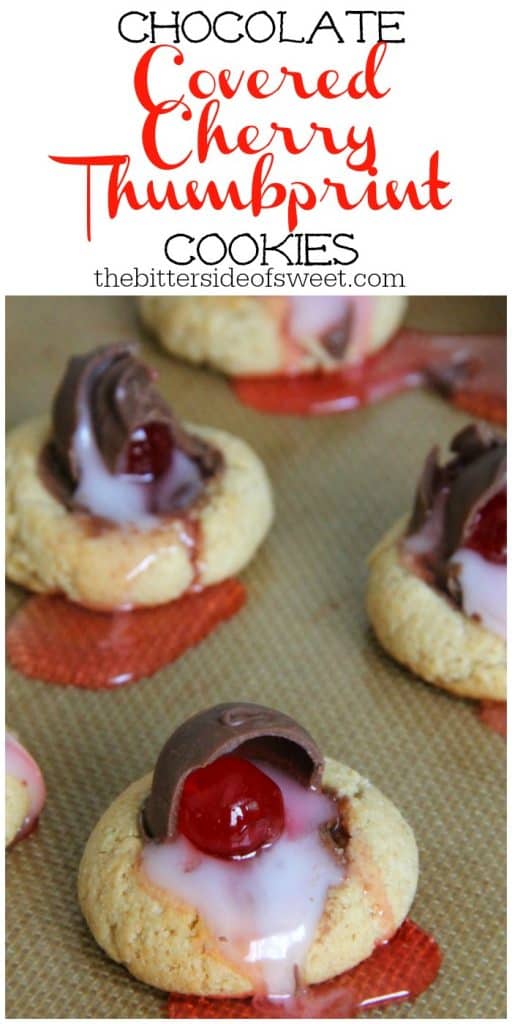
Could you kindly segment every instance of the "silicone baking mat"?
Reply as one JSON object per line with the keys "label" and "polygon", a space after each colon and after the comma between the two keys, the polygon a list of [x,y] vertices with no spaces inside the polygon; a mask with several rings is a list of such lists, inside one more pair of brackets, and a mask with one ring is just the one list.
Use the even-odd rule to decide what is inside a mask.
{"label": "silicone baking mat", "polygon": [[[415,829],[421,856],[420,882],[411,916],[438,939],[445,957],[438,981],[414,1004],[401,1004],[381,1012],[386,1017],[471,1018],[505,1016],[505,744],[478,721],[474,705],[423,684],[391,661],[373,640],[364,612],[365,558],[384,530],[409,507],[422,458],[433,443],[447,441],[469,418],[432,394],[417,391],[351,414],[317,419],[264,416],[237,403],[225,378],[170,360],[140,328],[132,298],[15,298],[7,301],[7,390],[8,426],[45,410],[67,356],[108,341],[134,336],[142,338],[144,356],[159,370],[161,389],[185,418],[228,429],[246,439],[266,462],[275,490],[277,520],[267,540],[243,576],[250,597],[243,611],[179,661],[151,678],[115,691],[95,692],[52,686],[7,672],[7,720],[38,760],[48,783],[48,802],[37,833],[11,850],[7,858],[8,1017],[157,1018],[164,1015],[165,995],[139,983],[101,953],[82,920],[75,893],[77,868],[85,842],[99,816],[122,789],[150,768],[165,738],[182,719],[209,703],[237,699],[254,700],[281,708],[308,726],[326,753],[350,764],[391,796]],[[408,315],[410,325],[446,330],[503,330],[505,311],[500,299],[411,299]],[[8,587],[8,609],[24,598],[21,591]]]}

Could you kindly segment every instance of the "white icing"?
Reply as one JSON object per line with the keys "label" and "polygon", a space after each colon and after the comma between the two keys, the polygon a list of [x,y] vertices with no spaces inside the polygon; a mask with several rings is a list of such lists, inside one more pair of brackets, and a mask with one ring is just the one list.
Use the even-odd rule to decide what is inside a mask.
{"label": "white icing", "polygon": [[306,335],[320,336],[328,330],[335,327],[344,317],[347,310],[348,298],[336,296],[308,296],[298,295],[290,297],[290,312],[288,324],[288,328],[292,337],[297,340]]}
{"label": "white icing", "polygon": [[10,734],[6,732],[5,741],[5,754],[6,758],[5,767],[6,775],[11,776],[26,785],[29,801],[29,808],[27,816],[22,829],[27,830],[40,813],[44,805],[46,797],[46,788],[42,774],[37,764],[25,748]]}
{"label": "white icing", "polygon": [[78,424],[72,441],[77,462],[79,484],[72,497],[75,503],[93,514],[120,524],[133,524],[142,529],[153,529],[159,522],[159,513],[165,513],[166,508],[183,506],[198,494],[201,486],[201,474],[195,462],[178,449],[174,448],[171,464],[167,472],[156,481],[148,480],[141,476],[131,476],[111,473],[107,468],[97,446],[87,405],[81,402]]}
{"label": "white icing", "polygon": [[191,495],[195,496],[201,488],[202,480],[197,464],[180,450],[174,447],[171,468],[153,485],[155,491],[156,507],[163,510],[167,507],[177,504],[181,506],[185,504]]}
{"label": "white icing", "polygon": [[506,566],[493,563],[485,559],[477,552],[471,549],[461,548],[456,551],[450,562],[459,568],[459,579],[462,592],[463,610],[467,616],[476,616],[484,627],[506,639]]}
{"label": "white icing", "polygon": [[196,908],[219,944],[222,955],[248,972],[260,990],[271,996],[288,996],[296,990],[296,972],[303,964],[324,907],[329,886],[340,885],[344,874],[343,866],[319,837],[319,826],[334,818],[334,803],[322,794],[306,790],[284,773],[266,764],[258,766],[281,787],[285,808],[285,829],[279,840],[272,846],[247,859],[238,861],[218,859],[201,853],[182,835],[171,842],[145,845],[142,856],[142,869],[150,882]]}
{"label": "white icing", "polygon": [[369,341],[375,315],[375,300],[367,297],[329,296],[306,296],[298,295],[289,297],[288,331],[294,341],[299,342],[306,336],[311,335],[319,339],[327,332],[336,328],[350,311],[349,330],[347,345],[342,357],[343,362],[347,361],[348,354],[351,362],[364,359],[368,353]]}
{"label": "white icing", "polygon": [[79,483],[73,497],[74,502],[96,515],[120,523],[136,522],[140,525],[148,525],[147,495],[145,489],[139,483],[113,474],[109,472],[101,456],[96,443],[88,409],[85,403],[81,403],[78,424],[73,437],[73,446],[77,463]]}

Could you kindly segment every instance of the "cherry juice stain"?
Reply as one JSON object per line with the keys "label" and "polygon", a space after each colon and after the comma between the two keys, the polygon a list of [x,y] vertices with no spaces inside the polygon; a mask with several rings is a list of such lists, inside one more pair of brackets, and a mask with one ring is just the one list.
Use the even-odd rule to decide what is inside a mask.
{"label": "cherry juice stain", "polygon": [[486,726],[506,739],[507,735],[507,703],[504,701],[481,700],[478,705],[477,712],[480,719]]}
{"label": "cherry juice stain", "polygon": [[11,666],[26,676],[61,685],[70,685],[90,689],[110,688],[149,676],[175,660],[206,637],[217,625],[236,614],[246,602],[246,589],[237,579],[229,579],[160,606],[112,613],[92,611],[58,596],[37,596],[29,598],[13,616],[8,626],[6,640],[7,655]]}
{"label": "cherry juice stain", "polygon": [[410,920],[406,920],[390,940],[377,946],[369,958],[350,970],[329,981],[308,987],[289,999],[281,1000],[258,996],[244,999],[184,996],[171,993],[168,1000],[167,1016],[174,1019],[254,1019],[289,1018],[334,1019],[353,1018],[374,1008],[379,1008],[386,1004],[415,999],[433,983],[441,966],[442,954],[434,938]]}
{"label": "cherry juice stain", "polygon": [[472,415],[485,418],[501,424],[506,423],[506,339],[500,336],[488,335],[440,335],[406,329],[400,331],[391,341],[361,363],[339,371],[286,375],[242,376],[233,378],[232,385],[241,402],[262,412],[302,415],[319,415],[344,412],[377,402],[409,389],[430,385],[441,392],[457,406]]}

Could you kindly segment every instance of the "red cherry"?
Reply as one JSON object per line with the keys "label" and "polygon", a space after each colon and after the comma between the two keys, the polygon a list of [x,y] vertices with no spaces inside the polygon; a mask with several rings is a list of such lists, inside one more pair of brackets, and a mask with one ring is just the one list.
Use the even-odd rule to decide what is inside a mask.
{"label": "red cherry", "polygon": [[506,489],[503,489],[490,499],[475,515],[468,538],[464,542],[464,546],[477,551],[488,561],[498,564],[506,564],[507,558],[507,502]]}
{"label": "red cherry", "polygon": [[284,827],[284,805],[280,789],[265,773],[247,760],[234,756],[222,756],[208,766],[194,770],[185,780],[178,818],[178,828],[193,844],[204,852],[220,858],[240,858],[251,854],[263,847],[271,845],[280,837]]}
{"label": "red cherry", "polygon": [[155,479],[162,475],[169,467],[172,461],[173,447],[169,429],[164,423],[152,422],[138,428],[132,433],[127,455],[125,472],[131,475],[143,476]]}

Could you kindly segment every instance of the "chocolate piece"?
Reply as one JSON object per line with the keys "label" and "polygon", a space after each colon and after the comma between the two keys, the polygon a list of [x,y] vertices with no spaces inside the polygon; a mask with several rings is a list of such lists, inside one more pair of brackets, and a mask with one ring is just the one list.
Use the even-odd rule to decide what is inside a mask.
{"label": "chocolate piece", "polygon": [[500,438],[488,427],[471,426],[457,434],[452,443],[452,450],[458,454],[454,464],[457,468],[451,483],[444,518],[444,539],[443,556],[448,558],[462,545],[469,532],[475,513],[506,485],[506,442]]}
{"label": "chocolate piece", "polygon": [[315,788],[320,785],[324,764],[322,756],[312,737],[292,718],[276,710],[250,703],[226,703],[212,707],[195,715],[179,726],[163,747],[156,764],[151,792],[144,804],[141,816],[142,830],[146,837],[158,841],[175,836],[180,800],[185,779],[193,770],[208,765],[223,755],[235,753],[239,756],[264,760],[287,771],[307,787]]}
{"label": "chocolate piece", "polygon": [[477,374],[481,364],[476,358],[467,357],[457,361],[449,362],[445,365],[439,364],[425,367],[424,372],[427,384],[434,388],[445,397],[450,397],[468,381],[472,376]]}
{"label": "chocolate piece", "polygon": [[352,307],[348,306],[339,322],[333,327],[324,332],[320,338],[320,341],[326,352],[334,359],[341,360],[344,355],[349,342],[352,325],[353,315]]}
{"label": "chocolate piece", "polygon": [[439,462],[439,449],[433,449],[427,457],[417,489],[413,512],[406,531],[405,550],[414,553],[415,540],[422,532],[424,542],[418,555],[421,565],[429,575],[429,581],[450,595],[456,602],[460,603],[460,587],[455,568],[449,562],[453,554],[462,546],[471,529],[476,512],[506,485],[506,441],[487,426],[474,424],[465,428],[454,437],[450,447],[455,456],[443,466]]}
{"label": "chocolate piece", "polygon": [[407,528],[407,534],[410,535],[420,531],[431,514],[436,495],[443,489],[443,471],[439,464],[439,448],[437,446],[428,453],[417,488],[412,515]]}
{"label": "chocolate piece", "polygon": [[[129,446],[134,432],[150,424],[157,424],[168,430],[171,446],[196,464],[203,484],[222,466],[222,455],[217,449],[185,431],[154,385],[156,374],[135,357],[136,345],[128,343],[120,343],[94,350],[82,356],[72,357],[55,395],[52,410],[52,435],[42,457],[42,475],[46,483],[52,483],[58,497],[70,503],[81,476],[75,442],[76,431],[86,409],[98,451],[109,473],[115,475],[127,472]],[[158,508],[158,512],[169,513],[184,506],[174,495],[168,508]]]}

